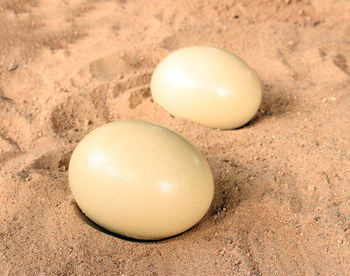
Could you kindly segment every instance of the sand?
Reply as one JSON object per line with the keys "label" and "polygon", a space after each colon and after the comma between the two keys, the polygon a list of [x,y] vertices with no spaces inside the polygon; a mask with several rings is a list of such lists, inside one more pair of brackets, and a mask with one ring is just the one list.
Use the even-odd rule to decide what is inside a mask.
{"label": "sand", "polygon": [[[350,269],[350,3],[344,0],[319,0],[199,1],[181,0],[175,1],[121,0],[117,1],[1,0],[0,5],[0,265],[0,275],[347,275]],[[121,119],[144,119],[159,123],[180,132],[202,151],[211,166],[215,179],[215,197],[210,211],[197,226],[178,236],[158,242],[130,241],[106,232],[86,220],[77,207],[69,189],[67,171],[71,151],[88,132],[104,123]],[[194,44],[211,45],[227,49],[242,57],[258,74],[263,84],[263,102],[255,119],[241,129],[224,131],[203,127],[191,121],[172,116],[151,100],[149,88],[150,77],[156,64],[173,49]]]}

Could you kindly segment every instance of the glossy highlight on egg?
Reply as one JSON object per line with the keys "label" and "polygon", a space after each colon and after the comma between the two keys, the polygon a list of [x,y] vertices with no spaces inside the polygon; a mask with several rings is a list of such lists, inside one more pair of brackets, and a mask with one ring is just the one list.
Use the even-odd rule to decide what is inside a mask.
{"label": "glossy highlight on egg", "polygon": [[192,120],[205,126],[213,128],[224,129],[231,129],[238,128],[246,124],[254,117],[257,112],[261,102],[261,89],[260,82],[253,70],[240,58],[234,54],[220,48],[205,46],[191,46],[176,50],[164,58],[154,70],[151,81],[151,89],[153,100],[173,115]]}
{"label": "glossy highlight on egg", "polygon": [[71,157],[69,168],[69,183],[75,201],[85,215],[97,224],[114,233],[133,238],[147,240],[157,240],[173,236],[183,232],[195,225],[206,213],[212,201],[214,190],[213,178],[209,165],[199,150],[181,135],[165,127],[150,122],[138,120],[127,120],[109,123],[92,131],[78,144]]}

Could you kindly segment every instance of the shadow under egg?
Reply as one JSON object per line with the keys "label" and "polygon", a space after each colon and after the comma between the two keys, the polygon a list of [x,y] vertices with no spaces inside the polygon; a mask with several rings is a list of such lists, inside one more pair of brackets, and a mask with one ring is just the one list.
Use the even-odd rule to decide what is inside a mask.
{"label": "shadow under egg", "polygon": [[102,227],[94,222],[85,215],[74,200],[73,200],[71,205],[73,206],[74,211],[80,220],[81,220],[86,224],[100,232],[101,232],[108,235],[122,240],[131,242],[148,243],[155,243],[164,241],[168,241],[182,235],[187,232],[196,227],[196,225],[200,224],[200,222],[185,231],[173,236],[168,237],[156,240],[149,240],[133,238],[118,234],[110,231]]}

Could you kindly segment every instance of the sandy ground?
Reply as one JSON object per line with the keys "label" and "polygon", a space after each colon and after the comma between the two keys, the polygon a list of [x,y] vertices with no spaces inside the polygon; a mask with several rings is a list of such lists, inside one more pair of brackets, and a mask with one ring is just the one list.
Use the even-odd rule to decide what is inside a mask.
{"label": "sandy ground", "polygon": [[[252,1],[128,0],[111,1],[95,0],[0,0],[0,275],[349,275],[350,263],[350,1],[340,0],[288,1],[266,0]],[[89,131],[106,122],[129,118],[145,119],[165,125],[183,134],[205,154],[214,173],[216,189],[212,207],[200,224],[179,236],[159,242],[133,242],[107,233],[85,220],[77,208],[68,187],[67,170],[70,154],[76,145]],[[187,120],[172,117],[151,100],[149,88],[150,76],[156,64],[168,53],[177,48],[193,44],[215,45],[230,50],[245,59],[257,72],[263,83],[263,102],[256,118],[248,125],[237,130],[222,131],[205,128]]]}

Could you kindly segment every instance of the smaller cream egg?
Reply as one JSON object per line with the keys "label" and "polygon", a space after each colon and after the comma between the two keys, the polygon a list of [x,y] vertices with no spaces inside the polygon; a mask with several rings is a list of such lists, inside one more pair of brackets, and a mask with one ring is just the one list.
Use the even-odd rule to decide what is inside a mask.
{"label": "smaller cream egg", "polygon": [[192,46],[179,49],[175,51],[163,59],[155,69],[151,81],[151,90],[154,101],[160,105],[173,115],[189,119],[209,127],[223,129],[231,129],[241,127],[250,121],[256,113],[261,103],[261,89],[260,82],[255,74],[249,66],[241,59],[235,55],[225,50],[213,47],[203,46]]}
{"label": "smaller cream egg", "polygon": [[214,190],[213,178],[209,165],[201,153],[185,138],[172,130],[151,122],[135,120],[128,120],[109,123],[94,130],[85,137],[77,146],[72,154],[69,166],[69,181],[71,190],[77,204],[86,216],[96,223],[112,232],[125,236],[138,239],[155,240],[170,237],[185,231],[197,223],[206,213],[212,201]]}

